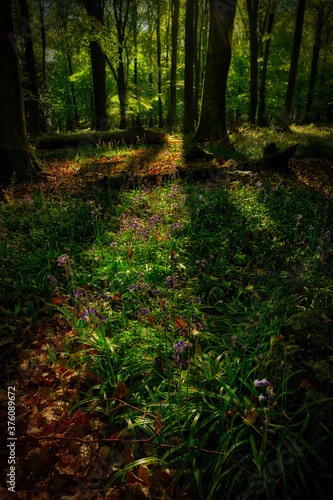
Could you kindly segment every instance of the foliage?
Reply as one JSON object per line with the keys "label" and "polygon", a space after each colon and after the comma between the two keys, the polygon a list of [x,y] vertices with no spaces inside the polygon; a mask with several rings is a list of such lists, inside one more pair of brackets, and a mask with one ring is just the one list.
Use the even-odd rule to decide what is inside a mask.
{"label": "foliage", "polygon": [[[114,1],[105,2],[104,23],[92,31],[82,3],[74,2],[45,3],[46,57],[46,82],[41,82],[41,99],[43,111],[48,123],[48,131],[64,130],[90,127],[93,121],[93,88],[89,44],[90,40],[98,40],[112,66],[113,72],[107,64],[107,112],[113,128],[119,123],[119,98],[117,86],[118,36],[113,11]],[[139,112],[141,124],[151,127],[157,123],[158,111],[158,90],[156,25],[157,21],[157,3],[136,2],[137,16],[134,15],[134,2],[131,2],[128,22],[123,41],[127,101],[126,105],[130,125],[134,124]],[[313,106],[311,114],[319,121],[332,121],[332,109],[328,97],[332,92],[332,42],[329,33],[332,12],[324,0],[318,2],[309,2],[306,7],[302,46],[298,69],[292,121],[296,122],[311,118],[306,112],[311,66],[310,62],[316,35],[317,12],[320,5],[325,5],[327,16],[322,33],[316,82],[313,94]],[[272,124],[277,123],[284,104],[292,48],[296,10],[296,2],[267,2],[263,0],[259,3],[259,78],[262,65],[265,39],[265,21],[269,6],[277,5],[272,35],[266,86],[267,117]],[[238,1],[233,39],[231,67],[229,73],[226,107],[231,130],[234,122],[246,119],[249,107],[250,53],[248,37],[249,33],[246,1]],[[171,3],[160,0],[161,60],[163,119],[167,123],[169,108],[171,37]],[[195,66],[199,72],[199,79],[194,84],[199,86],[197,96],[201,97],[207,43],[208,21],[206,2],[198,2],[197,47]],[[178,125],[183,119],[185,1],[180,8],[178,46],[177,83],[177,113]],[[41,80],[43,60],[39,6],[34,0],[29,1],[32,33],[37,69]],[[14,8],[24,78],[23,82],[26,99],[29,92],[29,83],[25,73],[23,52],[26,34],[20,23],[19,10]],[[138,72],[135,78],[135,66]]]}

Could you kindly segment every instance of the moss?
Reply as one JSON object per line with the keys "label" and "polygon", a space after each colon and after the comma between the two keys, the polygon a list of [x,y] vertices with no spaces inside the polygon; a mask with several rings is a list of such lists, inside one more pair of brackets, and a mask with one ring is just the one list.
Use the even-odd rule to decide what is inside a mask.
{"label": "moss", "polygon": [[276,388],[283,382],[284,377],[299,369],[298,362],[298,357],[300,350],[299,346],[287,341],[282,335],[280,335],[272,338],[270,350],[269,350],[264,359],[262,366],[262,376],[266,377]]}
{"label": "moss", "polygon": [[289,318],[285,321],[285,326],[289,327],[295,330],[300,330],[306,328],[314,329],[327,330],[328,325],[325,321],[325,317],[332,320],[333,318],[333,306],[329,306],[324,308],[322,307],[311,310],[304,311],[294,314]]}

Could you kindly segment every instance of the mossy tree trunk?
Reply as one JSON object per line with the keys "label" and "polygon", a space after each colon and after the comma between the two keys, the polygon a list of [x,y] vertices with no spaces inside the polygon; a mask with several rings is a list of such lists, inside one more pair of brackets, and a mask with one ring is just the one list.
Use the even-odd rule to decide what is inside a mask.
{"label": "mossy tree trunk", "polygon": [[39,165],[31,152],[27,136],[25,120],[21,78],[18,57],[18,52],[13,24],[11,0],[5,0],[2,5],[0,20],[0,72],[1,76],[0,81],[0,175],[2,180],[10,180],[15,173],[17,181],[23,181],[28,179],[39,169]]}

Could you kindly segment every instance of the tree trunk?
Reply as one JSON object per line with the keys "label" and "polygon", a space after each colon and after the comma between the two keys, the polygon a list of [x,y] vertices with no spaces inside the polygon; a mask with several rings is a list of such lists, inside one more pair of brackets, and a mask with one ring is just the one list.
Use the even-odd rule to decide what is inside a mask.
{"label": "tree trunk", "polygon": [[[78,126],[79,120],[78,115],[78,111],[77,107],[75,91],[74,83],[75,82],[71,81],[71,99],[72,97],[71,107],[74,113],[70,113],[71,121],[71,131],[74,127],[75,130]],[[70,54],[69,49],[67,46],[68,53],[67,51],[67,55],[69,70],[69,75],[72,76],[73,74],[71,55]],[[73,116],[73,121],[72,118],[72,114]]]}
{"label": "tree trunk", "polygon": [[187,0],[186,3],[185,32],[185,64],[184,87],[184,133],[187,134],[194,132],[194,120],[193,97],[193,74],[194,52],[195,49],[194,44],[194,39],[193,35],[194,31],[193,27],[194,15],[194,5],[193,0]]}
{"label": "tree trunk", "polygon": [[[153,94],[153,75],[151,70],[150,69],[149,76],[149,86],[150,96],[154,95]],[[154,126],[153,109],[153,107],[151,107],[149,114],[149,126],[150,128]]]}
{"label": "tree trunk", "polygon": [[319,82],[320,80],[320,93],[321,97],[320,102],[320,108],[317,112],[315,117],[317,121],[321,121],[323,117],[328,120],[332,122],[332,111],[330,113],[330,109],[332,110],[332,106],[328,109],[326,102],[326,95],[327,93],[323,91],[326,87],[327,82],[330,86],[329,70],[330,66],[328,62],[330,54],[330,48],[329,44],[330,40],[330,23],[327,23],[325,32],[324,45],[324,50],[321,68]]}
{"label": "tree trunk", "polygon": [[258,37],[257,33],[258,11],[258,0],[247,0],[248,15],[249,19],[250,43],[250,104],[249,119],[251,124],[255,124],[256,120],[257,104],[258,80]]}
{"label": "tree trunk", "polygon": [[[96,130],[106,130],[108,127],[108,122],[106,114],[106,75],[105,58],[99,43],[94,40],[90,40],[90,49],[92,69],[94,94],[95,123],[94,125]],[[103,18],[104,2],[101,0],[84,0],[87,13],[90,17],[95,18],[95,20],[103,24]],[[92,27],[93,34],[96,29]]]}
{"label": "tree trunk", "polygon": [[282,115],[280,119],[283,130],[289,130],[290,121],[292,108],[293,98],[295,87],[296,78],[298,62],[299,57],[302,34],[304,17],[305,6],[306,0],[299,0],[298,4],[294,40],[290,68],[284,108]]}
{"label": "tree trunk", "polygon": [[199,35],[199,42],[198,39],[198,32],[199,10],[199,4],[198,0],[194,0],[194,46],[195,50],[194,55],[194,85],[193,108],[193,113],[195,125],[199,124],[198,123],[199,115],[199,95],[200,73],[200,54],[201,36],[201,32]]}
{"label": "tree trunk", "polygon": [[308,93],[307,99],[306,114],[306,119],[311,122],[311,111],[313,100],[313,96],[318,66],[319,54],[321,46],[321,40],[322,32],[324,25],[324,5],[320,4],[318,8],[317,21],[315,40],[313,48],[312,57],[311,69]]}
{"label": "tree trunk", "polygon": [[225,138],[227,134],[225,119],[225,110],[226,86],[231,57],[231,44],[234,19],[237,1],[233,1],[233,6],[210,0],[210,25],[208,45],[201,112],[199,124],[194,139],[198,142],[202,142],[206,140],[217,140]]}
{"label": "tree trunk", "polygon": [[42,50],[42,86],[46,88],[46,45],[45,24],[44,16],[45,8],[45,0],[39,0],[40,22],[41,28]]}
{"label": "tree trunk", "polygon": [[9,181],[15,173],[17,181],[23,181],[28,179],[41,167],[31,153],[28,141],[25,122],[22,87],[18,57],[18,51],[14,29],[12,15],[12,5],[10,0],[2,4],[0,20],[0,98],[1,102],[0,111],[0,174],[1,178]]}
{"label": "tree trunk", "polygon": [[138,84],[138,76],[137,55],[137,0],[134,0],[134,23],[133,21],[134,27],[134,49],[135,53],[134,60],[134,87],[135,97],[137,105],[137,110],[135,119],[135,123],[137,126],[141,126],[140,111],[139,105]]}
{"label": "tree trunk", "polygon": [[159,124],[159,128],[163,128],[162,102],[161,96],[162,92],[161,75],[161,48],[160,25],[160,0],[157,0],[157,14],[156,23],[157,45],[157,55],[158,77],[158,108]]}
{"label": "tree trunk", "polygon": [[271,35],[273,27],[275,13],[274,11],[269,14],[267,29],[266,33],[268,37],[266,41],[265,46],[263,60],[263,64],[262,68],[259,95],[258,122],[260,126],[267,126],[266,107],[265,99],[266,95],[266,83],[268,62],[270,45]]}
{"label": "tree trunk", "polygon": [[176,91],[177,69],[177,60],[178,46],[177,48],[178,34],[179,8],[180,4],[179,0],[172,0],[172,37],[171,62],[170,85],[170,105],[169,124],[169,128],[172,130],[176,122]]}
{"label": "tree trunk", "polygon": [[126,28],[129,16],[129,9],[131,0],[124,1],[122,0],[113,0],[114,15],[118,39],[118,69],[116,78],[118,89],[118,94],[120,106],[120,129],[126,129],[126,110],[127,102],[126,93],[127,89],[125,73],[124,54],[124,44]]}
{"label": "tree trunk", "polygon": [[125,76],[123,56],[123,49],[120,45],[118,48],[118,58],[119,56],[118,65],[118,92],[120,107],[120,129],[126,129],[126,89]]}
{"label": "tree trunk", "polygon": [[22,26],[24,26],[24,44],[26,60],[26,69],[29,80],[28,88],[30,96],[27,100],[27,107],[29,119],[29,127],[31,135],[40,136],[40,121],[39,98],[39,90],[36,67],[33,47],[29,12],[27,2],[26,0],[19,0],[20,13],[21,13]]}

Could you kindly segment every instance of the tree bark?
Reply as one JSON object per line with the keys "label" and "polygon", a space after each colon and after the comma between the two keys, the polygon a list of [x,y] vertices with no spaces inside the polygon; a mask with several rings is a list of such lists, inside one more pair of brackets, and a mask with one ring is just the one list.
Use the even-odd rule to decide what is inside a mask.
{"label": "tree bark", "polygon": [[[317,21],[315,38],[315,42],[313,47],[310,78],[307,100],[306,113],[306,120],[309,121],[312,119],[311,112],[313,101],[313,97],[316,79],[317,75],[319,55],[321,44],[322,33],[325,23],[327,19],[328,15],[325,17],[325,8],[323,3],[320,3],[317,14]],[[328,14],[331,8],[330,6],[329,9]]]}
{"label": "tree bark", "polygon": [[268,23],[266,33],[268,37],[265,44],[264,54],[263,59],[263,63],[261,75],[261,79],[259,93],[258,123],[261,126],[267,126],[266,107],[266,103],[265,99],[266,95],[266,83],[268,62],[270,45],[271,35],[273,27],[274,22],[275,12],[274,11],[269,14]]}
{"label": "tree bark", "polygon": [[28,123],[31,135],[40,135],[40,125],[39,94],[39,88],[32,40],[32,36],[30,24],[30,17],[27,2],[26,0],[19,0],[19,4],[21,16],[22,27],[24,31],[24,45],[26,61],[26,70],[29,80],[28,86],[29,96],[26,102],[29,119]]}
{"label": "tree bark", "polygon": [[225,138],[227,134],[225,119],[226,97],[226,86],[231,57],[231,44],[234,19],[237,1],[233,1],[231,6],[230,0],[228,5],[224,2],[218,2],[214,0],[210,0],[210,25],[208,45],[201,112],[199,124],[196,132],[194,138],[197,142],[202,142],[206,140],[217,140]]}
{"label": "tree bark", "polygon": [[114,14],[118,39],[118,71],[116,80],[117,82],[118,92],[120,107],[120,129],[126,129],[126,113],[127,99],[126,94],[127,88],[125,74],[125,68],[123,55],[124,53],[124,44],[126,28],[129,16],[129,8],[131,0],[124,1],[122,0],[113,0]]}
{"label": "tree bark", "polygon": [[[105,58],[100,45],[96,40],[90,40],[90,49],[92,69],[94,94],[95,123],[94,124],[96,130],[106,130],[108,127],[108,123],[106,111],[106,75]],[[103,25],[104,4],[103,0],[84,0],[85,7],[88,15]],[[96,28],[91,27],[93,34]]]}
{"label": "tree bark", "polygon": [[249,21],[250,41],[250,104],[249,119],[251,124],[255,124],[256,120],[258,90],[258,37],[257,33],[258,13],[258,0],[247,0],[247,5]]}
{"label": "tree bark", "polygon": [[138,33],[137,24],[137,0],[134,0],[134,17],[133,21],[134,29],[134,48],[135,52],[134,59],[134,87],[135,97],[137,104],[138,109],[137,110],[135,119],[135,123],[137,126],[141,126],[140,110],[139,105],[138,79],[138,75],[137,52],[137,31]]}
{"label": "tree bark", "polygon": [[193,107],[193,114],[195,125],[199,124],[198,123],[199,115],[199,95],[200,73],[200,55],[201,35],[201,31],[198,38],[199,9],[199,4],[198,0],[194,0],[194,46],[195,50],[194,51],[194,84]]}
{"label": "tree bark", "polygon": [[160,23],[160,0],[157,0],[157,14],[156,23],[157,45],[157,55],[158,77],[158,108],[159,124],[159,128],[163,127],[162,101],[161,97],[162,93],[161,72],[161,46]]}
{"label": "tree bark", "polygon": [[294,37],[293,47],[289,75],[285,103],[282,115],[280,119],[283,130],[289,130],[293,99],[294,94],[297,71],[298,61],[299,57],[302,35],[304,16],[305,6],[306,0],[299,0],[298,4]]}
{"label": "tree bark", "polygon": [[[70,129],[76,129],[78,126],[79,121],[78,114],[75,91],[74,82],[72,81],[70,82],[71,86],[71,108],[73,109],[73,113],[70,113],[70,117],[71,125]],[[72,76],[73,74],[72,61],[71,57],[68,46],[67,48],[67,56],[69,71],[69,75]],[[72,116],[73,114],[73,118],[72,120]]]}
{"label": "tree bark", "polygon": [[6,0],[2,5],[0,20],[0,103],[0,175],[2,179],[9,181],[15,173],[18,182],[29,179],[41,167],[30,151],[26,130],[22,88],[20,71],[18,57],[18,51],[14,29],[12,15],[12,5],[11,0]]}
{"label": "tree bark", "polygon": [[178,43],[178,30],[179,12],[180,0],[172,0],[172,35],[171,62],[170,85],[170,105],[169,124],[169,128],[172,129],[176,122],[176,97],[177,65]]}
{"label": "tree bark", "polygon": [[194,36],[193,38],[194,30],[193,24],[194,18],[194,5],[193,0],[187,0],[186,3],[185,32],[185,64],[184,87],[184,133],[187,134],[194,132],[194,120],[193,97],[193,74],[194,52],[195,49],[194,44]]}
{"label": "tree bark", "polygon": [[40,22],[41,28],[42,50],[42,87],[46,87],[46,44],[45,23],[44,15],[45,9],[45,0],[39,0]]}

